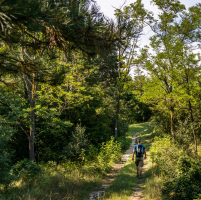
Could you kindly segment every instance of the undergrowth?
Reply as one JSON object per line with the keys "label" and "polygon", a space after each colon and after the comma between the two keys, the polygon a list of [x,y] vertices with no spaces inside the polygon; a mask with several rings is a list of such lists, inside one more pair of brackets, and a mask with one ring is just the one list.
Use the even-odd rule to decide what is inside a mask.
{"label": "undergrowth", "polygon": [[99,152],[94,150],[93,146],[90,147],[88,156],[87,154],[86,156],[84,151],[80,154],[81,162],[67,162],[58,164],[52,160],[45,164],[41,162],[38,166],[32,162],[25,160],[18,163],[12,168],[11,173],[16,176],[11,183],[5,187],[5,185],[1,185],[0,200],[27,200],[56,199],[60,200],[64,199],[77,200],[81,200],[88,199],[89,193],[101,186],[101,179],[103,175],[111,169],[113,163],[118,162],[121,158],[121,144],[112,137],[111,140],[107,142],[102,144]]}
{"label": "undergrowth", "polygon": [[[133,135],[137,132],[142,132],[142,138],[147,146],[147,138],[150,138],[150,133],[152,129],[149,123],[144,123],[142,124],[130,125],[130,127],[126,138],[120,137],[117,141],[112,137],[110,141],[103,143],[99,151],[92,144],[89,148],[87,153],[83,148],[79,156],[79,162],[71,162],[67,161],[63,163],[57,163],[53,161],[49,161],[48,163],[41,163],[37,166],[27,161],[22,161],[14,166],[11,171],[15,177],[15,178],[6,188],[4,184],[0,186],[0,199],[3,200],[66,200],[83,200],[88,199],[89,195],[91,192],[100,188],[102,184],[102,179],[105,174],[111,170],[113,164],[119,162],[122,155],[123,149],[127,149],[129,146]],[[132,192],[135,185],[135,165],[130,159],[111,185],[108,191],[108,195],[106,199],[127,199]]]}
{"label": "undergrowth", "polygon": [[201,172],[200,168],[201,164],[201,157],[192,152],[191,150],[183,148],[180,144],[172,142],[170,136],[165,135],[162,137],[155,137],[151,145],[150,152],[151,157],[152,161],[152,172],[154,176],[146,182],[144,194],[146,195],[146,199],[173,199],[184,200],[188,199],[190,200],[197,199],[201,193]]}

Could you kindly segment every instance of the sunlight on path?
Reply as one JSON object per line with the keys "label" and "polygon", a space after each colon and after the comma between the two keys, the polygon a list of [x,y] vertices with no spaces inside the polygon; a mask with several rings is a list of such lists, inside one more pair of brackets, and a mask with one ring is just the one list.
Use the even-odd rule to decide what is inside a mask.
{"label": "sunlight on path", "polygon": [[144,198],[142,194],[141,189],[137,188],[135,191],[134,196],[130,196],[132,197],[128,200],[143,200]]}
{"label": "sunlight on path", "polygon": [[112,172],[107,174],[105,178],[103,179],[103,183],[102,187],[99,191],[95,191],[91,193],[88,199],[90,200],[94,200],[99,198],[102,195],[112,182],[122,167],[124,167],[125,162],[129,159],[131,154],[132,154],[133,150],[133,147],[135,143],[136,138],[139,134],[140,133],[136,133],[136,134],[132,136],[132,141],[130,145],[130,147],[125,153],[122,157],[121,159],[121,163],[117,164],[116,163],[113,167],[113,171]]}

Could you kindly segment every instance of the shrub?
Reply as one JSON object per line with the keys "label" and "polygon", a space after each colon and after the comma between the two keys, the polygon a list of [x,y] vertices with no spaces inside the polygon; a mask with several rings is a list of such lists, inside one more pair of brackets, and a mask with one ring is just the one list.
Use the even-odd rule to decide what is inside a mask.
{"label": "shrub", "polygon": [[[106,142],[107,143],[102,143],[99,153],[98,153],[96,148],[93,146],[92,145],[90,146],[88,154],[86,158],[87,158],[87,162],[85,162],[85,167],[90,168],[90,172],[99,172],[103,173],[107,172],[111,168],[112,164],[117,162],[120,161],[121,157],[121,144],[117,141],[115,141],[114,137],[111,137],[111,140]],[[95,152],[92,151],[95,150]],[[95,159],[92,159],[93,158]]]}
{"label": "shrub", "polygon": [[111,137],[111,140],[106,142],[107,143],[103,143],[100,149],[100,152],[98,156],[98,163],[100,167],[101,170],[105,170],[107,171],[110,167],[113,162],[118,162],[121,158],[121,147],[119,142],[114,140],[114,137]]}
{"label": "shrub", "polygon": [[35,179],[41,172],[41,167],[39,166],[34,162],[27,159],[23,159],[25,160],[20,161],[12,167],[12,172],[16,177],[17,179],[21,178],[25,181],[30,181]]}
{"label": "shrub", "polygon": [[69,159],[73,161],[80,161],[80,155],[83,154],[83,150],[87,149],[88,147],[88,143],[89,143],[85,135],[85,127],[80,127],[82,126],[78,124],[75,128],[75,130],[72,134],[71,140],[68,145],[69,146],[64,147],[63,152],[62,150],[63,159]]}
{"label": "shrub", "polygon": [[[170,181],[165,182],[163,185],[164,186],[162,190],[163,195],[163,199],[176,199],[181,200],[188,199],[192,199],[201,193],[201,170],[197,167],[193,166],[189,168],[189,165],[183,172],[176,177],[174,178]],[[182,169],[184,169],[183,166]]]}
{"label": "shrub", "polygon": [[10,174],[10,170],[12,165],[11,154],[15,153],[13,152],[15,151],[10,151],[9,147],[8,146],[8,142],[12,134],[16,132],[15,131],[12,126],[10,126],[9,122],[8,124],[5,118],[1,117],[0,118],[0,184],[4,184],[7,187],[9,183],[13,180],[13,176]]}
{"label": "shrub", "polygon": [[152,162],[155,163],[154,172],[156,174],[164,174],[167,176],[172,177],[176,175],[175,167],[177,164],[178,158],[184,154],[184,153],[183,149],[179,148],[177,145],[172,143],[170,136],[167,136],[163,138],[157,137],[154,138],[154,141],[151,146],[150,151]]}
{"label": "shrub", "polygon": [[4,184],[7,185],[12,181],[13,177],[10,173],[11,166],[11,162],[9,158],[9,154],[4,152],[3,152],[1,153],[0,154],[0,184]]}
{"label": "shrub", "polygon": [[193,199],[201,193],[201,171],[199,166],[201,165],[201,158],[192,153],[187,152],[180,146],[171,142],[171,137],[167,136],[163,138],[155,137],[154,141],[151,146],[150,150],[152,161],[155,165],[154,166],[154,172],[157,174],[162,176],[162,178],[164,174],[165,176],[163,183],[162,191],[163,199],[176,199],[180,200],[189,199]]}
{"label": "shrub", "polygon": [[198,195],[194,197],[194,200],[201,200],[201,194],[198,194]]}
{"label": "shrub", "polygon": [[132,140],[132,139],[124,137],[126,136],[121,136],[117,138],[117,141],[120,143],[122,151],[123,150],[127,150],[129,147]]}
{"label": "shrub", "polygon": [[90,145],[89,146],[87,153],[86,159],[89,161],[96,160],[96,159],[98,155],[98,148],[96,147],[92,144]]}

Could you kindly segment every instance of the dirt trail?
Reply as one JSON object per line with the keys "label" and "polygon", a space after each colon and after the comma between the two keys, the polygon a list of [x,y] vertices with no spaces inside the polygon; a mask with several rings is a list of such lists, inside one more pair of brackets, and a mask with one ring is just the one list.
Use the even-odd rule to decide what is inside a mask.
{"label": "dirt trail", "polygon": [[[144,196],[142,192],[144,184],[143,180],[144,178],[142,179],[138,179],[137,181],[137,185],[138,187],[134,189],[134,190],[129,199],[130,200],[145,200]],[[145,173],[148,168],[145,160],[145,164],[143,168],[143,174]]]}
{"label": "dirt trail", "polygon": [[[137,185],[138,187],[134,189],[134,190],[129,199],[130,200],[145,200],[145,198],[142,192],[144,185],[144,179],[143,181],[144,177],[143,179],[138,179],[137,181]],[[143,172],[142,175],[149,169],[148,162],[148,160],[144,160]],[[151,140],[149,139],[147,141],[149,144]],[[149,156],[149,154],[147,151],[147,156]]]}
{"label": "dirt trail", "polygon": [[[132,154],[133,150],[133,147],[135,143],[136,138],[139,134],[140,133],[136,133],[136,134],[132,136],[132,141],[130,147],[124,154],[121,159],[121,163],[117,164],[114,165],[113,168],[112,172],[109,173],[104,177],[103,182],[102,188],[100,190],[92,192],[89,197],[88,199],[91,200],[99,199],[97,198],[102,195],[112,182],[115,178],[118,173],[122,167],[124,167],[125,162],[129,159],[131,154]],[[132,199],[130,200],[134,200],[136,199]]]}

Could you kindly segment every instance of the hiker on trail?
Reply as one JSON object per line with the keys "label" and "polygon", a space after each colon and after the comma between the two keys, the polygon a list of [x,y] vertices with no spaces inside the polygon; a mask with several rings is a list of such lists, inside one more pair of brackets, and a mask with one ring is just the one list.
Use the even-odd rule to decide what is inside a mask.
{"label": "hiker on trail", "polygon": [[143,159],[143,154],[145,154],[145,160],[146,158],[146,153],[145,146],[141,144],[142,140],[143,139],[139,138],[137,140],[138,144],[134,146],[133,150],[133,154],[132,159],[134,162],[134,154],[136,154],[136,158],[135,161],[137,172],[137,176],[138,178],[142,178],[142,168],[144,164]]}

